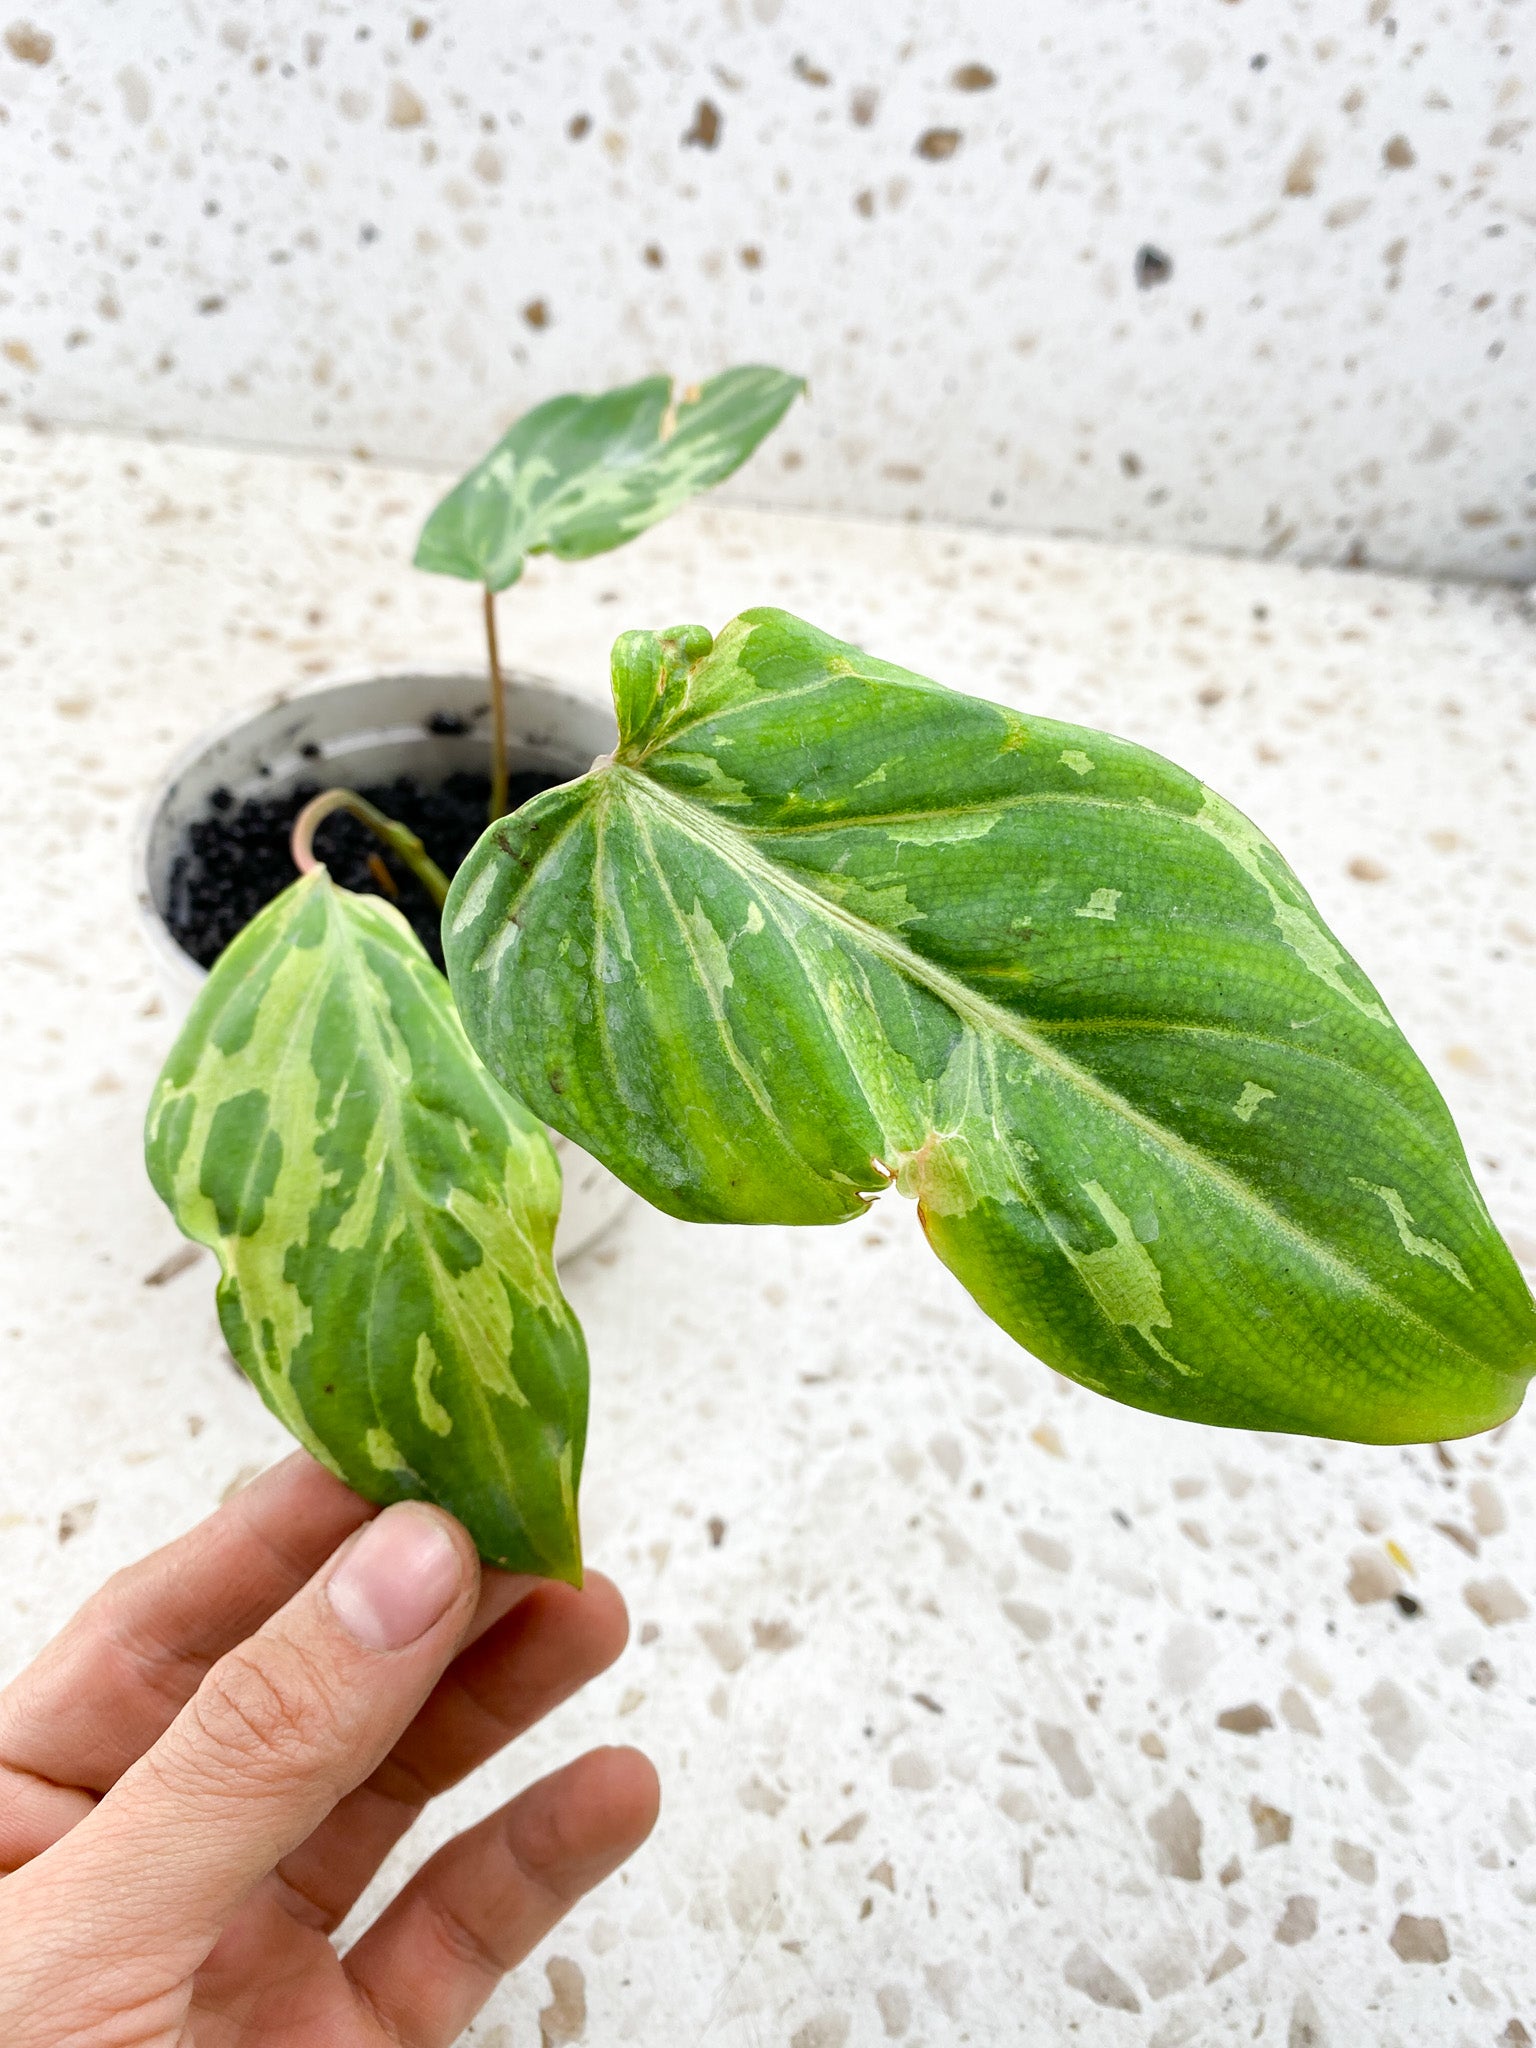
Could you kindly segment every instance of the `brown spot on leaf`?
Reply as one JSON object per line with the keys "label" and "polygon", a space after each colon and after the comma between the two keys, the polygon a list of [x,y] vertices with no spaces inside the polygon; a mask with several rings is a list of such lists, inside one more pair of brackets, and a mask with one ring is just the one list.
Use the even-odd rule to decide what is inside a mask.
{"label": "brown spot on leaf", "polygon": [[536,330],[541,330],[547,327],[550,321],[550,312],[546,301],[541,298],[528,302],[522,309],[522,317],[528,326]]}
{"label": "brown spot on leaf", "polygon": [[1416,161],[1416,155],[1406,137],[1400,133],[1390,138],[1383,146],[1382,157],[1385,164],[1392,168],[1405,168],[1413,166]]}
{"label": "brown spot on leaf", "polygon": [[567,125],[567,134],[570,139],[578,141],[582,139],[591,131],[591,119],[586,113],[578,113],[571,118]]}
{"label": "brown spot on leaf", "polygon": [[955,89],[965,92],[977,92],[991,89],[997,81],[995,72],[987,65],[976,61],[960,65],[952,74],[950,82]]}

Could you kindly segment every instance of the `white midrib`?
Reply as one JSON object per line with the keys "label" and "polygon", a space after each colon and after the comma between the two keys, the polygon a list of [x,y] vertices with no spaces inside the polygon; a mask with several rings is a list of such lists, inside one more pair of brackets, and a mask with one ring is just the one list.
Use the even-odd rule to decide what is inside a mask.
{"label": "white midrib", "polygon": [[1267,1203],[1235,1174],[1147,1115],[1031,1030],[1026,1023],[911,949],[896,936],[866,922],[772,862],[742,835],[698,804],[658,785],[644,774],[617,764],[601,774],[621,776],[678,829],[741,872],[785,895],[840,928],[898,972],[927,990],[970,1026],[1008,1041],[1087,1097],[1123,1120],[1183,1167],[1204,1180],[1346,1287],[1372,1299],[1400,1324],[1426,1332],[1485,1371],[1487,1362],[1401,1301],[1367,1273]]}

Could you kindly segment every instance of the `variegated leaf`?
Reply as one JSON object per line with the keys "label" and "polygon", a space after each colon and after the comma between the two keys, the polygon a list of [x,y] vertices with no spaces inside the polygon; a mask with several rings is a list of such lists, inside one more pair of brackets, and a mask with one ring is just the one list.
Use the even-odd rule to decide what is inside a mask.
{"label": "variegated leaf", "polygon": [[671,379],[658,376],[596,396],[570,394],[547,401],[520,418],[491,452],[434,508],[421,535],[415,566],[480,582],[494,592],[509,587],[521,576],[527,555],[548,551],[563,559],[581,559],[613,549],[666,517],[696,493],[724,479],[744,462],[804,388],[803,380],[769,367],[747,366],[721,373],[673,405]]}
{"label": "variegated leaf", "polygon": [[713,646],[701,627],[620,640],[613,671],[622,742],[613,760],[491,826],[458,873],[444,913],[449,974],[471,1041],[507,1085],[661,1208],[695,1220],[833,1222],[857,1215],[890,1177],[918,1200],[930,1243],[992,1317],[1058,1370],[1131,1404],[1201,1421],[1387,1442],[1483,1430],[1515,1410],[1536,1362],[1536,1305],[1485,1209],[1446,1107],[1374,991],[1260,830],[1193,777],[1137,746],[945,690],[774,611],[736,619]]}
{"label": "variegated leaf", "polygon": [[230,1349],[274,1413],[311,1452],[372,1502],[430,1498],[462,1519],[485,1557],[500,1566],[581,1582],[577,1497],[587,1418],[587,1363],[582,1333],[557,1284],[551,1249],[560,1196],[559,1169],[545,1130],[485,1072],[467,1045],[445,984],[403,919],[381,899],[338,890],[321,867],[277,897],[217,962],[157,1084],[147,1123],[149,1176],[184,1232],[219,1255],[218,1311]]}

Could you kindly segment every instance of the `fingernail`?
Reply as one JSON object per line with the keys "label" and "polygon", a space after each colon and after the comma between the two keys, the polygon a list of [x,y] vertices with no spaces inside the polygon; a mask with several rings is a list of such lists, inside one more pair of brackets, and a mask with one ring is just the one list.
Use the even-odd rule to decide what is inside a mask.
{"label": "fingernail", "polygon": [[461,1553],[438,1518],[404,1504],[389,1508],[367,1526],[329,1580],[327,1589],[331,1603],[344,1628],[361,1645],[373,1651],[398,1650],[414,1642],[446,1614],[461,1589],[465,1573]]}

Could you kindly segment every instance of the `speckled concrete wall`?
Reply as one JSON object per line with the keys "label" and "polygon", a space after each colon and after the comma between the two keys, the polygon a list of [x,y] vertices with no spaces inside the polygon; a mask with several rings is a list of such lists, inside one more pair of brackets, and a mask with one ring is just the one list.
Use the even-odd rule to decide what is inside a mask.
{"label": "speckled concrete wall", "polygon": [[987,0],[711,0],[459,0],[446,4],[31,0],[0,34],[0,407],[69,421],[432,461],[471,457],[514,411],[556,388],[767,357],[810,373],[815,400],[735,489],[782,507],[959,519],[1476,576],[1536,575],[1536,481],[1527,296],[1535,265],[1530,8],[1470,0],[1035,0],[1003,9]]}

